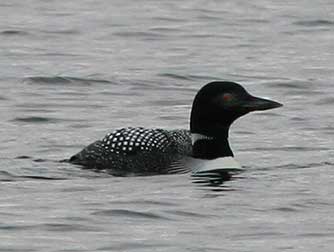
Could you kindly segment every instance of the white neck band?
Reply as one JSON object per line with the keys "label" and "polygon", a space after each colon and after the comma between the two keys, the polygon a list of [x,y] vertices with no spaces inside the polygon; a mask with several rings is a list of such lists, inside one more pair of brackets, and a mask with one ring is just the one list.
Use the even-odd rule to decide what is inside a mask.
{"label": "white neck band", "polygon": [[192,133],[191,136],[192,144],[193,146],[195,142],[199,140],[211,140],[215,138],[201,134],[197,133]]}

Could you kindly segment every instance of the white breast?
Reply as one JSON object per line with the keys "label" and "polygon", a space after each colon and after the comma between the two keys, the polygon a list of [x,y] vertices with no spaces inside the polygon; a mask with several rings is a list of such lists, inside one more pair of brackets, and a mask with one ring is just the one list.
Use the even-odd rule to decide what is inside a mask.
{"label": "white breast", "polygon": [[191,168],[193,174],[198,173],[214,171],[221,170],[230,171],[241,170],[242,168],[240,164],[232,157],[221,157],[223,158],[218,158],[210,160],[201,159],[193,158],[189,158],[188,163]]}

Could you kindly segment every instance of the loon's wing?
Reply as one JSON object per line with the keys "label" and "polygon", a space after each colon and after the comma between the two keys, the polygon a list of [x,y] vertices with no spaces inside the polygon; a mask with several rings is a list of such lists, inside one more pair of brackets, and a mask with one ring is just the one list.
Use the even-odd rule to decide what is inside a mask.
{"label": "loon's wing", "polygon": [[122,128],[111,133],[105,136],[102,140],[94,142],[86,147],[80,152],[70,158],[70,163],[78,164],[91,169],[105,170],[111,174],[123,176],[129,174],[144,175],[155,174],[178,173],[184,173],[190,171],[180,160],[185,156],[191,154],[191,141],[188,131],[182,130],[170,131],[159,129],[129,128]]}

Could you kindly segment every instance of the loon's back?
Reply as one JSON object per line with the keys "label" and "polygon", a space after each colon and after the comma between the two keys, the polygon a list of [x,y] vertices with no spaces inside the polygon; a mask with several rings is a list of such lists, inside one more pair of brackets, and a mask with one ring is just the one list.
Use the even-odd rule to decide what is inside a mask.
{"label": "loon's back", "polygon": [[187,130],[177,130],[149,129],[140,127],[134,128],[130,127],[116,130],[108,134],[101,140],[99,140],[87,146],[80,152],[70,158],[70,163],[79,164],[87,168],[99,170],[108,170],[109,173],[116,175],[141,174],[141,175],[188,172],[189,170],[180,161],[183,157],[191,155],[192,151],[190,132]]}

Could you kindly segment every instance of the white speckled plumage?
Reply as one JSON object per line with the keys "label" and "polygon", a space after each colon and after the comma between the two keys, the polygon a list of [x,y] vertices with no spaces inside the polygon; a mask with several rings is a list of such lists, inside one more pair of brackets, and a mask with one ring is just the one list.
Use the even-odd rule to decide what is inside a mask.
{"label": "white speckled plumage", "polygon": [[[136,128],[130,127],[118,129],[108,134],[101,140],[97,141],[86,147],[80,152],[72,157],[70,161],[73,163],[80,164],[93,169],[104,170],[108,169],[112,174],[121,175],[130,171],[135,174],[137,172],[142,174],[153,173],[171,173],[171,170],[175,172],[189,171],[189,169],[181,165],[176,165],[176,161],[180,160],[180,157],[191,155],[191,143],[190,132],[186,130],[176,130],[150,129],[139,127]],[[172,165],[173,169],[169,169]]]}

